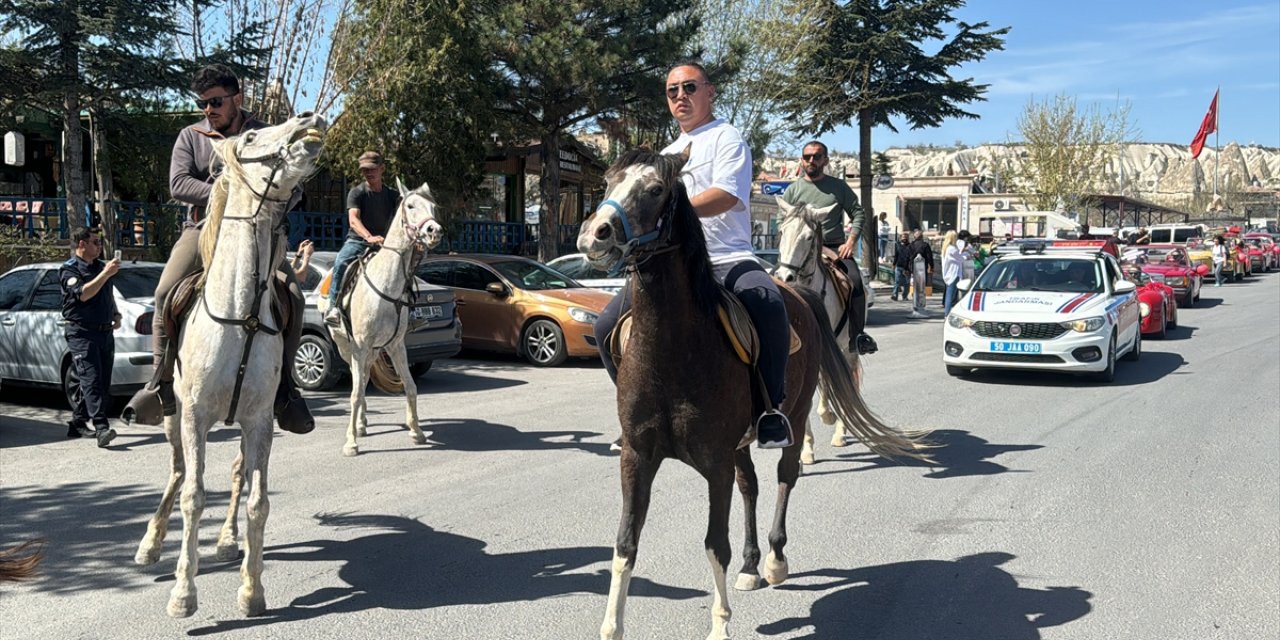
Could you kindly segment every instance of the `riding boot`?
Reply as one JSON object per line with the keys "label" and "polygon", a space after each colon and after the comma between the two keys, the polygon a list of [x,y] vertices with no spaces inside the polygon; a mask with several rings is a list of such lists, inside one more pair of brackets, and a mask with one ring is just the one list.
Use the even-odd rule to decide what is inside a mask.
{"label": "riding boot", "polygon": [[122,413],[122,419],[128,424],[138,424],[152,426],[161,425],[164,418],[176,414],[176,403],[173,387],[173,373],[176,357],[169,353],[169,338],[164,332],[153,329],[154,361],[155,368],[152,379],[129,400]]}
{"label": "riding boot", "polygon": [[853,342],[850,346],[850,351],[855,351],[860,355],[867,355],[875,353],[878,349],[878,346],[872,337],[865,333],[861,333],[856,336]]}
{"label": "riding boot", "polygon": [[300,291],[293,287],[285,287],[282,297],[286,297],[291,301],[284,338],[283,360],[279,384],[274,403],[274,414],[282,430],[303,435],[315,429],[315,420],[308,408],[305,400],[296,388],[291,374],[301,336],[301,330],[303,302],[300,296]]}

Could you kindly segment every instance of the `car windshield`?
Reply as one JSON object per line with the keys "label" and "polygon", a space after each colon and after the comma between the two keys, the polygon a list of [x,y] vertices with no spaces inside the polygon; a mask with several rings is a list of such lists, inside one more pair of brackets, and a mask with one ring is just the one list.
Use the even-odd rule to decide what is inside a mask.
{"label": "car windshield", "polygon": [[126,299],[148,297],[154,296],[155,291],[162,272],[164,268],[157,266],[122,268],[111,281],[116,290]]}
{"label": "car windshield", "polygon": [[1182,264],[1183,260],[1181,253],[1175,250],[1166,250],[1152,249],[1147,251],[1147,262],[1151,264],[1162,263],[1167,265],[1174,264]]}
{"label": "car windshield", "polygon": [[1089,259],[1045,258],[997,261],[984,270],[975,285],[973,290],[984,291],[1024,291],[1083,292],[1103,292],[1103,278],[1098,271],[1100,263]]}
{"label": "car windshield", "polygon": [[534,291],[573,288],[578,288],[582,286],[570,277],[551,268],[535,262],[519,260],[512,260],[492,263],[491,267],[507,279],[522,289]]}

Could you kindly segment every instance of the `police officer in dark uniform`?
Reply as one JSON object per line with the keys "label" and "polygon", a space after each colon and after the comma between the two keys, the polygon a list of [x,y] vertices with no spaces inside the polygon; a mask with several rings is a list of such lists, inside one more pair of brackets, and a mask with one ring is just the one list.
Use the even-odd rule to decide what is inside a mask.
{"label": "police officer in dark uniform", "polygon": [[[80,384],[81,398],[73,408],[73,419],[69,426],[68,437],[95,436],[99,447],[106,447],[116,436],[116,432],[110,428],[107,415],[107,404],[114,357],[114,338],[112,332],[120,327],[121,317],[117,310],[111,279],[119,270],[119,258],[106,262],[101,259],[102,241],[95,230],[78,227],[73,230],[71,239],[74,244],[74,256],[61,265],[59,278],[63,299],[62,311],[65,322],[64,332]],[[87,426],[91,419],[94,430]]]}

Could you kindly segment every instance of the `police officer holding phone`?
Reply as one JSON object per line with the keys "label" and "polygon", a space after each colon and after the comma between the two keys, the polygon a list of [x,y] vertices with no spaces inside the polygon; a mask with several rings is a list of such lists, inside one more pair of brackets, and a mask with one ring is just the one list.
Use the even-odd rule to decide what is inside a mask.
{"label": "police officer holding phone", "polygon": [[[96,229],[77,227],[72,232],[71,239],[75,254],[60,267],[59,279],[63,298],[62,312],[65,323],[64,332],[80,386],[80,398],[73,407],[73,420],[69,423],[68,438],[95,436],[99,447],[106,447],[117,435],[109,426],[107,410],[114,355],[114,338],[112,332],[121,326],[121,314],[117,311],[111,279],[121,267],[119,253],[110,261],[102,261],[102,241]],[[93,430],[87,426],[92,420]]]}

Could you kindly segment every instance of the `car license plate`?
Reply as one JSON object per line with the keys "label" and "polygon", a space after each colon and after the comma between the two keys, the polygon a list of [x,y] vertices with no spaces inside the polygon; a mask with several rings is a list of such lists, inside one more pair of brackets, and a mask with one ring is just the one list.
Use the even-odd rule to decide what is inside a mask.
{"label": "car license plate", "polygon": [[994,341],[990,343],[990,348],[992,352],[1005,353],[1041,353],[1041,345],[1037,343],[1019,342],[1004,342]]}
{"label": "car license plate", "polygon": [[439,305],[430,305],[426,306],[414,307],[411,313],[411,317],[416,320],[428,320],[443,317],[443,308]]}

